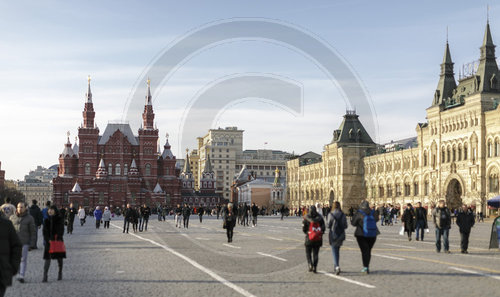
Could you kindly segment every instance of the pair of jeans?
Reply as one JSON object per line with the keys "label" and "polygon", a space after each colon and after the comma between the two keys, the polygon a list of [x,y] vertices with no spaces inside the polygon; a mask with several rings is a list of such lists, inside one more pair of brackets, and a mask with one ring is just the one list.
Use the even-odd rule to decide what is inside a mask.
{"label": "pair of jeans", "polygon": [[69,219],[68,218],[67,233],[70,233],[70,235],[73,231],[74,218],[73,220]]}
{"label": "pair of jeans", "polygon": [[189,222],[189,216],[183,216],[183,224],[184,228],[188,228]]}
{"label": "pair of jeans", "polygon": [[182,216],[180,215],[176,215],[176,227],[180,227],[179,228],[181,227]]}
{"label": "pair of jeans", "polygon": [[257,224],[257,216],[253,216],[252,218],[252,222],[253,226],[256,226]]}
{"label": "pair of jeans", "polygon": [[449,249],[449,242],[448,238],[449,234],[449,229],[441,229],[436,227],[435,233],[436,235],[436,250],[439,252],[441,249],[441,235],[443,238],[444,251],[448,251]]}
{"label": "pair of jeans", "polygon": [[22,246],[22,253],[20,267],[19,274],[21,278],[24,278],[27,266],[27,260],[29,248],[29,244],[26,244]]}
{"label": "pair of jeans", "polygon": [[306,245],[306,257],[308,264],[312,265],[313,267],[317,267],[318,261],[318,253],[319,255],[320,246],[316,246]]}
{"label": "pair of jeans", "polygon": [[[416,239],[418,239],[420,234],[420,239],[422,240],[424,239],[425,225],[425,221],[423,220],[417,220],[416,225]],[[419,232],[420,230],[420,233]]]}
{"label": "pair of jeans", "polygon": [[83,226],[85,222],[85,219],[80,219],[80,223],[82,227]]}
{"label": "pair of jeans", "polygon": [[104,221],[104,228],[108,228],[109,230],[110,222],[111,221]]}
{"label": "pair of jeans", "polygon": [[96,220],[96,229],[99,229],[101,221],[102,220]]}
{"label": "pair of jeans", "polygon": [[372,237],[356,236],[357,242],[359,247],[361,251],[362,257],[363,267],[369,268],[369,266],[371,258],[371,251],[376,241],[376,237]]}
{"label": "pair of jeans", "polygon": [[340,246],[336,247],[332,245],[331,247],[334,261],[334,267],[339,267],[339,256]]}
{"label": "pair of jeans", "polygon": [[144,219],[140,220],[139,227],[139,231],[145,230],[146,232],[147,230],[147,228],[149,219],[147,218],[142,218]]}
{"label": "pair of jeans", "polygon": [[130,222],[126,219],[124,219],[123,232],[123,233],[127,232],[127,233],[129,232],[129,228]]}
{"label": "pair of jeans", "polygon": [[228,241],[232,241],[233,233],[233,227],[226,227],[226,232],[228,240]]}
{"label": "pair of jeans", "polygon": [[468,250],[469,240],[470,232],[460,232],[461,242],[461,251],[466,251]]}

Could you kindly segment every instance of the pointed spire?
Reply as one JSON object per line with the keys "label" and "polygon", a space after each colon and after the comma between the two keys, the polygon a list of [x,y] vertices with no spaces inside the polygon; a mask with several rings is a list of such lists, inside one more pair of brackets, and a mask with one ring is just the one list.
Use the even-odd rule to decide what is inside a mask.
{"label": "pointed spire", "polygon": [[[446,43],[445,51],[442,64],[453,64],[452,61],[449,46],[448,40]],[[450,70],[453,71],[453,69]],[[446,68],[445,71],[447,70]]]}
{"label": "pointed spire", "polygon": [[186,158],[184,164],[183,173],[191,173],[189,157],[189,153],[188,155],[189,150],[187,148],[186,150]]}
{"label": "pointed spire", "polygon": [[135,169],[133,168],[137,169],[137,167],[135,159],[133,159],[131,165],[131,169]]}
{"label": "pointed spire", "polygon": [[151,82],[148,76],[147,83],[147,94],[145,98],[146,98],[146,103],[144,104],[148,105],[152,105],[152,100],[150,99],[152,99],[150,87],[150,82]]}
{"label": "pointed spire", "polygon": [[489,23],[489,21],[486,25],[486,27],[483,39],[482,47],[490,46],[494,47],[494,45],[492,39]]}
{"label": "pointed spire", "polygon": [[155,193],[162,193],[163,191],[158,181],[153,191]]}
{"label": "pointed spire", "polygon": [[446,99],[452,96],[453,91],[456,87],[456,83],[454,75],[453,66],[454,64],[451,57],[449,45],[448,40],[446,43],[444,55],[442,64],[440,65],[441,69],[440,77],[437,88],[435,92],[433,103],[432,105],[441,105],[444,101]]}
{"label": "pointed spire", "polygon": [[99,164],[99,168],[106,168],[105,163],[102,157]]}
{"label": "pointed spire", "polygon": [[86,96],[86,103],[92,103],[92,96],[90,84],[91,78],[89,74],[88,77],[88,86]]}
{"label": "pointed spire", "polygon": [[78,181],[76,181],[73,188],[72,188],[71,192],[75,192],[78,193],[82,191],[82,190],[79,184],[78,185]]}
{"label": "pointed spire", "polygon": [[105,163],[102,157],[101,158],[96,174],[97,179],[98,178],[102,178],[106,177],[108,173],[106,169]]}
{"label": "pointed spire", "polygon": [[207,150],[207,158],[205,163],[205,167],[203,172],[206,173],[214,172],[213,171],[211,163],[210,156],[208,149]]}
{"label": "pointed spire", "polygon": [[498,67],[495,56],[495,46],[492,39],[491,34],[489,23],[488,19],[486,26],[482,45],[480,48],[480,55],[479,64],[477,68],[476,76],[480,76],[476,87],[476,91],[483,92],[489,92],[498,89],[497,81],[496,76],[498,72]]}
{"label": "pointed spire", "polygon": [[174,156],[171,150],[171,147],[168,140],[170,134],[166,133],[166,143],[165,143],[163,152],[161,156],[163,160],[168,159],[166,158],[173,159],[174,157]]}

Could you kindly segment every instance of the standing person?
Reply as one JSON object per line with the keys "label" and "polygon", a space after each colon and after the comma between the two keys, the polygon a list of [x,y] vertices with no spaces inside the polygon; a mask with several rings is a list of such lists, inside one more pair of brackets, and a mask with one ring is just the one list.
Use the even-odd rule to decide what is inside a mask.
{"label": "standing person", "polygon": [[256,227],[257,223],[257,218],[259,210],[258,206],[254,203],[253,203],[251,208],[252,218],[252,227]]}
{"label": "standing person", "polygon": [[198,209],[198,214],[200,223],[202,223],[202,219],[204,212],[205,211],[203,206],[200,206]]}
{"label": "standing person", "polygon": [[43,217],[42,212],[38,206],[37,204],[37,200],[34,199],[30,208],[29,209],[29,214],[34,218],[35,222],[36,229],[35,236],[35,244],[29,248],[33,249],[37,249],[38,233],[38,229],[40,229],[43,222]]}
{"label": "standing person", "polygon": [[351,223],[356,229],[354,234],[355,236],[362,255],[363,268],[361,271],[362,273],[369,274],[369,266],[371,258],[371,251],[376,241],[376,237],[379,233],[376,223],[379,219],[379,215],[376,211],[371,209],[368,202],[365,199],[360,205],[358,212],[355,213],[352,219]]}
{"label": "standing person", "polygon": [[44,224],[45,221],[48,217],[48,209],[50,208],[51,204],[51,202],[49,201],[47,201],[45,206],[47,206],[43,209],[42,210],[42,214],[43,220],[42,224]]}
{"label": "standing person", "polygon": [[243,208],[243,225],[245,226],[249,226],[249,211],[250,209],[246,202],[245,201]]}
{"label": "standing person", "polygon": [[221,213],[221,209],[222,209],[220,204],[217,204],[216,208],[217,210],[217,220],[218,220]]}
{"label": "standing person", "polygon": [[[384,204],[380,204],[379,208],[378,209],[379,216],[382,216],[380,217],[384,218],[385,210]],[[384,226],[384,220],[383,218],[381,221],[381,226]]]}
{"label": "standing person", "polygon": [[22,244],[11,221],[4,216],[0,210],[0,297],[4,296],[7,287],[12,285],[12,277],[18,273],[22,254]]}
{"label": "standing person", "polygon": [[408,237],[408,241],[411,241],[411,237],[412,233],[415,229],[415,212],[411,204],[412,203],[408,203],[406,208],[403,213],[401,220],[403,222],[404,226],[404,231],[407,233]]}
{"label": "standing person", "polygon": [[280,209],[281,219],[279,220],[283,220],[285,213],[285,207],[283,204]]}
{"label": "standing person", "polygon": [[316,206],[312,205],[310,208],[308,214],[304,217],[303,224],[303,231],[305,234],[305,241],[306,257],[308,264],[309,272],[317,273],[318,256],[320,248],[322,245],[322,236],[325,230],[325,225],[323,217],[317,211]]}
{"label": "standing person", "polygon": [[183,224],[184,228],[188,228],[190,215],[191,215],[191,209],[187,203],[185,203],[184,208],[182,210],[183,220]]}
{"label": "standing person", "polygon": [[69,208],[66,214],[67,220],[66,218],[67,224],[67,232],[68,234],[72,234],[73,230],[73,226],[75,217],[77,213],[77,211],[75,207],[74,208],[73,203],[70,203]]}
{"label": "standing person", "polygon": [[30,247],[35,245],[36,233],[37,231],[33,217],[28,213],[27,204],[23,202],[19,202],[17,206],[17,210],[15,214],[10,217],[12,223],[22,244],[22,254],[19,275],[17,279],[20,283],[24,283],[24,279],[27,266],[27,262],[28,252],[30,249]]}
{"label": "standing person", "polygon": [[81,206],[79,206],[78,215],[80,222],[81,226],[83,226],[85,222],[86,217],[86,213],[84,208]]}
{"label": "standing person", "polygon": [[102,209],[101,211],[100,206],[97,206],[93,214],[94,214],[96,229],[99,229],[101,223],[102,217]]}
{"label": "standing person", "polygon": [[462,206],[462,211],[458,213],[456,223],[459,228],[460,235],[461,239],[461,253],[468,254],[468,250],[469,238],[471,229],[474,225],[475,219],[472,210],[465,205]]}
{"label": "standing person", "polygon": [[130,204],[127,204],[126,207],[123,212],[124,222],[123,229],[123,233],[128,233],[130,224],[133,220],[133,213]]}
{"label": "standing person", "polygon": [[11,216],[15,214],[16,210],[16,207],[12,204],[11,203],[11,199],[12,198],[8,197],[6,199],[5,197],[5,202],[1,207],[0,205],[0,209],[4,214],[7,219],[10,219]]}
{"label": "standing person", "polygon": [[175,213],[175,215],[176,227],[181,228],[182,213],[182,209],[180,205],[181,204],[177,204],[177,206],[174,211]]}
{"label": "standing person", "polygon": [[228,241],[228,243],[232,243],[233,234],[233,230],[236,224],[236,214],[233,208],[233,204],[232,203],[228,203],[227,208],[224,212],[223,215],[223,228],[225,228]]}
{"label": "standing person", "polygon": [[415,209],[416,223],[416,240],[419,241],[419,230],[420,232],[420,240],[423,241],[424,239],[424,235],[425,229],[428,229],[427,218],[427,209],[423,208],[420,201],[417,204],[417,208]]}
{"label": "standing person", "polygon": [[157,213],[158,221],[162,221],[162,209],[161,205],[158,205],[157,208]]}
{"label": "standing person", "polygon": [[138,230],[138,225],[140,214],[139,208],[137,207],[133,208],[132,207],[131,213],[132,211],[132,221],[133,231],[135,234]]}
{"label": "standing person", "polygon": [[64,225],[63,218],[61,217],[57,208],[55,205],[51,205],[48,211],[48,218],[44,222],[43,232],[44,242],[44,252],[43,259],[45,260],[44,267],[43,278],[42,282],[48,282],[48,272],[50,265],[51,259],[56,259],[58,263],[58,276],[57,280],[62,280],[63,258],[66,258],[66,252],[54,253],[50,253],[50,241],[63,241],[64,229]]}
{"label": "standing person", "polygon": [[111,212],[107,206],[106,206],[103,213],[102,218],[102,219],[104,223],[104,229],[109,229],[111,217]]}
{"label": "standing person", "polygon": [[449,209],[445,205],[445,200],[439,200],[438,205],[433,211],[432,214],[433,219],[436,229],[435,228],[436,240],[436,252],[440,253],[441,249],[441,236],[443,237],[444,253],[450,253],[449,248],[449,230],[451,227],[451,214]]}
{"label": "standing person", "polygon": [[342,244],[346,237],[345,230],[348,226],[346,216],[342,211],[339,202],[335,201],[333,204],[333,209],[328,215],[327,220],[327,224],[329,232],[329,242],[331,246],[333,255],[335,271],[336,275],[340,274],[339,259],[339,251]]}
{"label": "standing person", "polygon": [[151,212],[151,210],[145,203],[141,209],[142,222],[140,226],[139,227],[139,231],[141,232],[144,231],[142,230],[147,231],[147,228],[149,219]]}

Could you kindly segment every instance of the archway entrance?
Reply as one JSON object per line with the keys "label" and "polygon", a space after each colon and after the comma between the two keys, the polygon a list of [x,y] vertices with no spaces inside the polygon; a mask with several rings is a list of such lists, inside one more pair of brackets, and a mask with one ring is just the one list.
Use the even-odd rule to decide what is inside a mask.
{"label": "archway entrance", "polygon": [[329,206],[331,207],[333,206],[334,198],[335,198],[334,196],[334,192],[332,191],[330,191],[329,200]]}
{"label": "archway entrance", "polygon": [[462,205],[462,201],[461,197],[462,193],[462,188],[458,180],[456,179],[452,179],[449,183],[447,187],[446,197],[446,201],[447,205],[450,210],[459,209]]}

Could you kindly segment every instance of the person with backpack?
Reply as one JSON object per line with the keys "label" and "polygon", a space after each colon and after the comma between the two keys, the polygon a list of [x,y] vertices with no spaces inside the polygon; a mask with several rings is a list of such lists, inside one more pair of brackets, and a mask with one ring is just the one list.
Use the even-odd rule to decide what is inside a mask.
{"label": "person with backpack", "polygon": [[371,251],[376,241],[376,238],[379,233],[376,223],[379,219],[379,214],[374,210],[370,208],[368,201],[364,200],[360,205],[359,209],[354,215],[352,219],[351,223],[356,229],[354,234],[358,243],[362,256],[363,268],[361,271],[362,273],[369,274],[369,266],[371,258]]}
{"label": "person with backpack", "polygon": [[440,200],[437,207],[433,210],[432,215],[435,226],[436,242],[436,252],[440,254],[441,248],[441,235],[443,238],[444,252],[450,254],[449,247],[449,231],[451,227],[451,214],[449,209],[445,205],[445,200]]}
{"label": "person with backpack", "polygon": [[315,206],[311,206],[308,213],[304,218],[303,223],[303,231],[306,235],[305,236],[305,242],[306,256],[308,264],[309,272],[317,273],[318,256],[320,248],[322,245],[322,237],[325,230],[325,225],[323,217],[318,213]]}
{"label": "person with backpack", "polygon": [[408,203],[406,208],[403,213],[401,220],[403,222],[404,226],[404,231],[407,233],[408,237],[408,241],[411,241],[411,237],[412,233],[415,229],[415,212],[411,204],[412,203]]}
{"label": "person with backpack", "polygon": [[342,211],[340,207],[340,203],[336,200],[333,204],[333,209],[328,215],[327,220],[327,224],[329,232],[329,242],[332,249],[335,271],[336,275],[340,275],[339,258],[339,251],[342,244],[346,237],[345,230],[348,226],[346,216]]}

